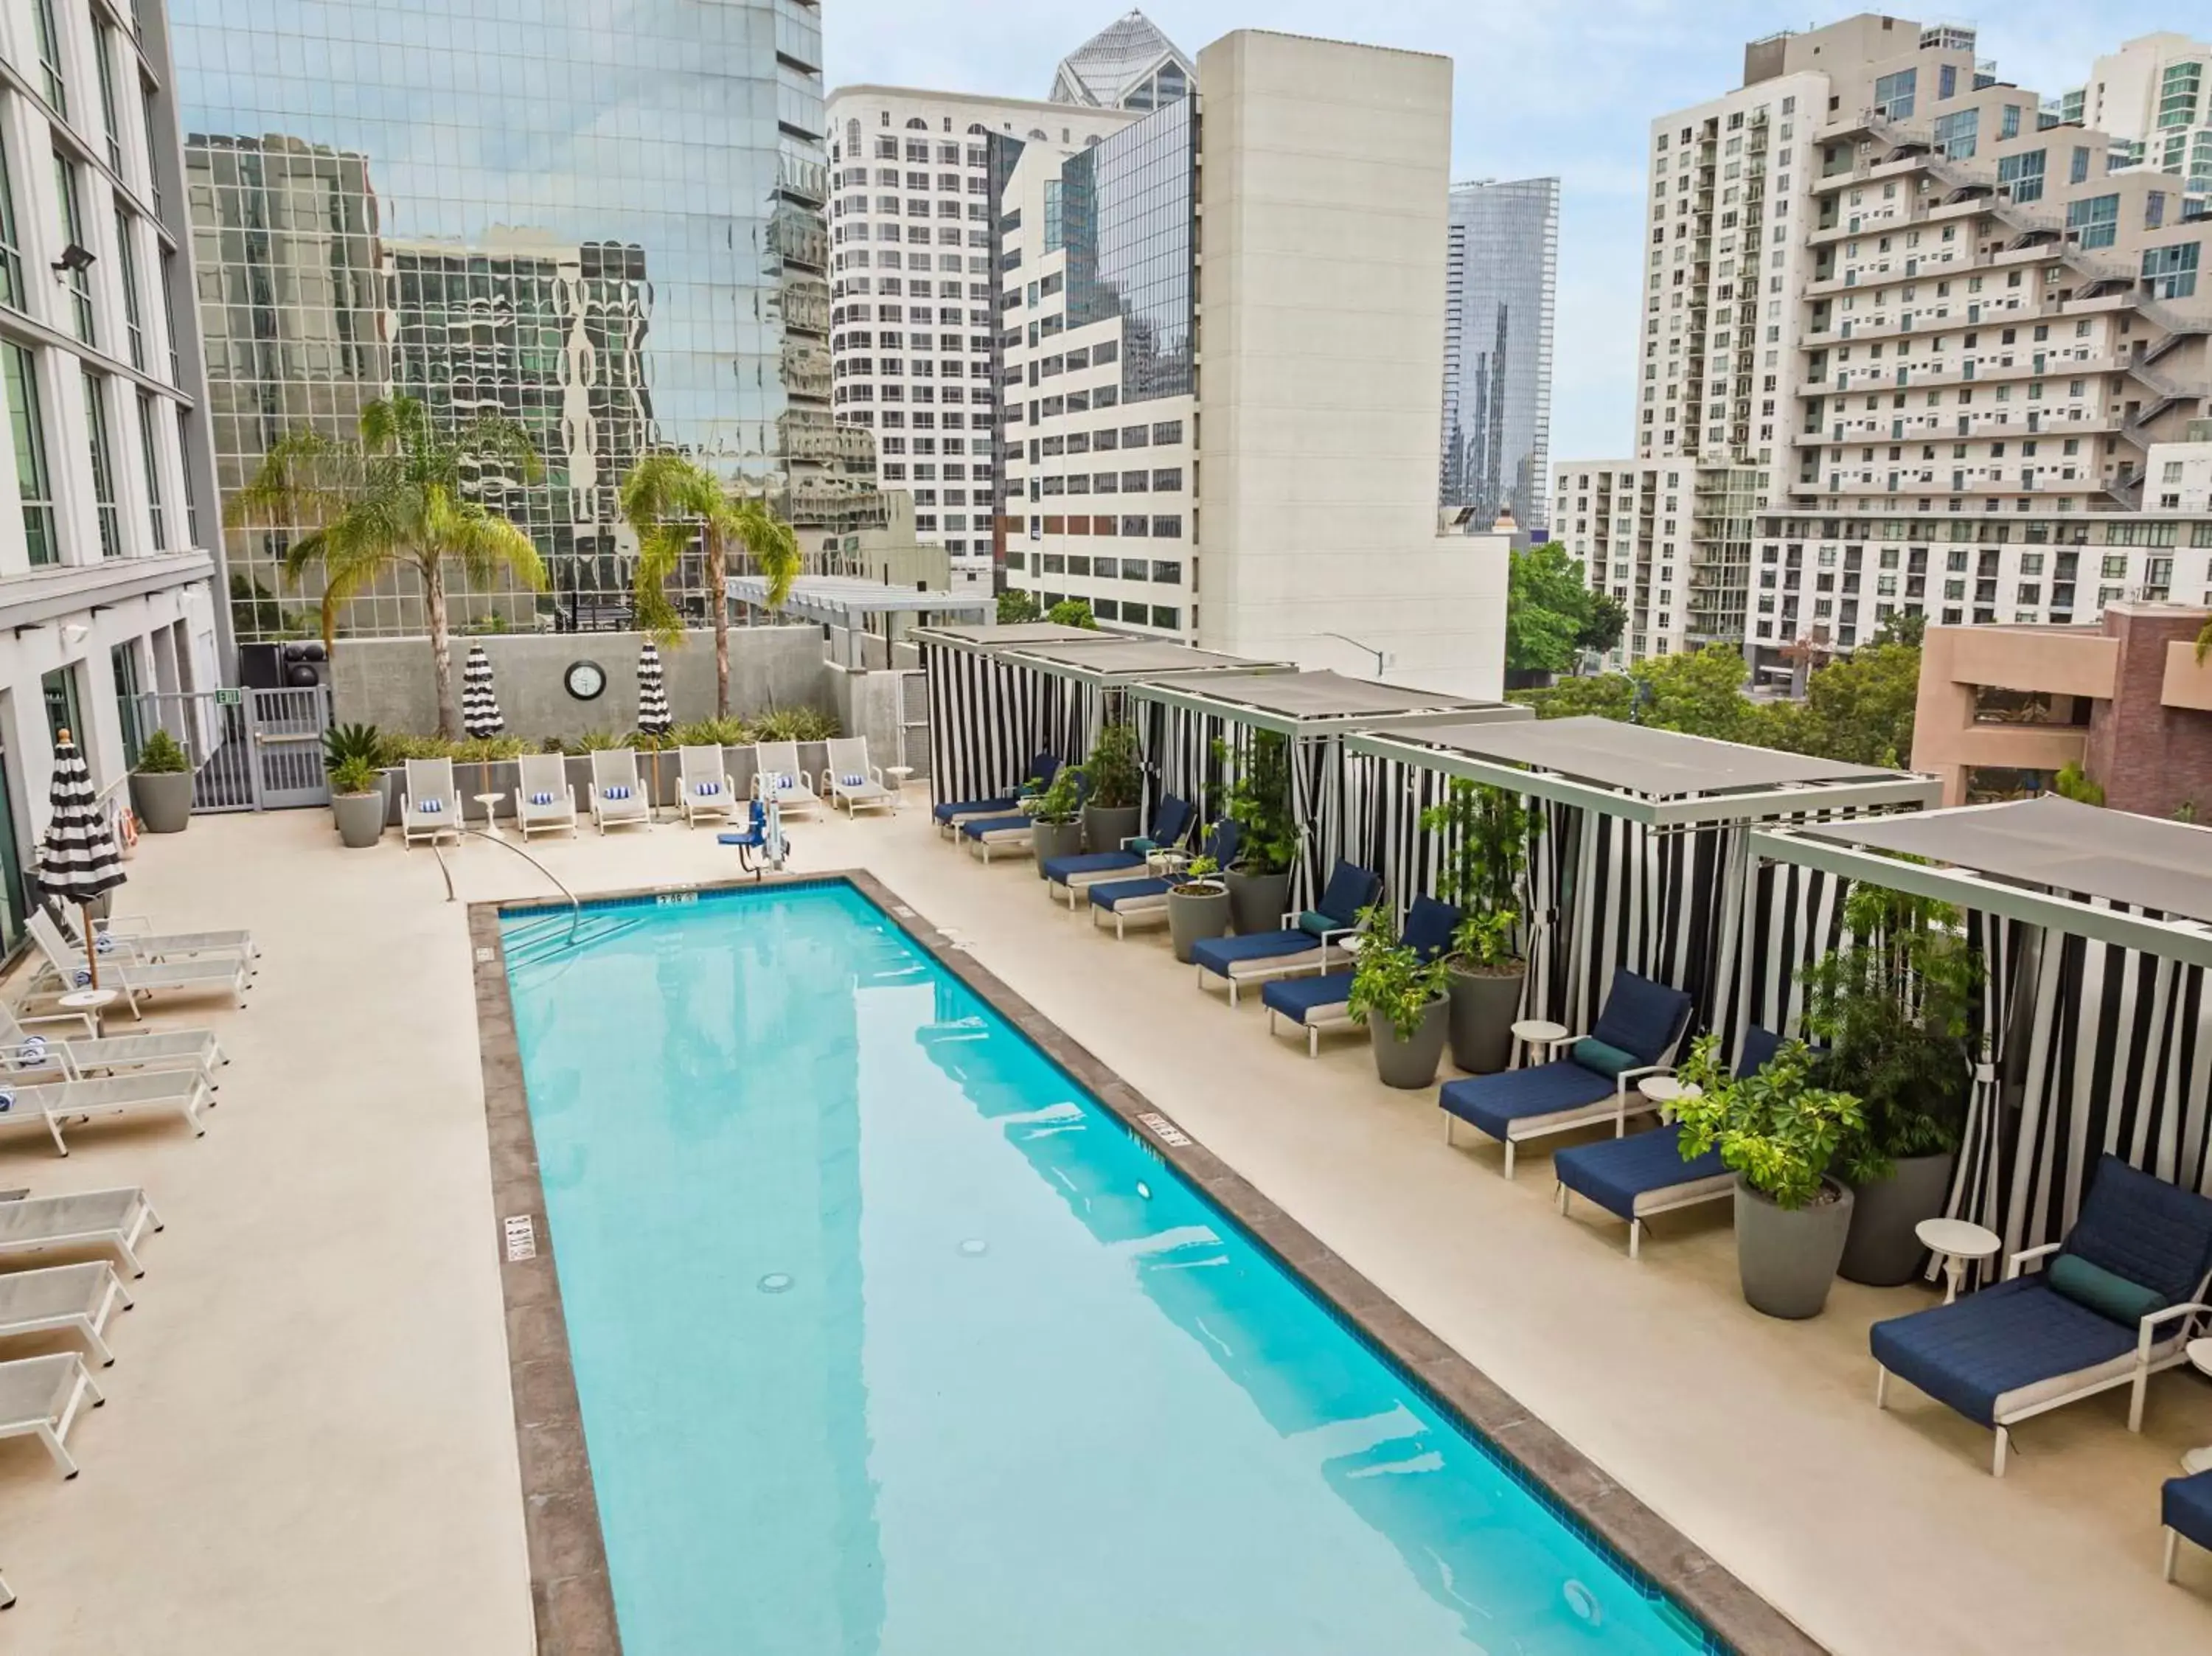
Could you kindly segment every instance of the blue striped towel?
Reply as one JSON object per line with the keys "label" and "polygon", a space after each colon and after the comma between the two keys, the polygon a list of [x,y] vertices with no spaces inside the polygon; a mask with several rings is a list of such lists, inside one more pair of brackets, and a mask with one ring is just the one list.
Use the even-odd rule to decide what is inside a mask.
{"label": "blue striped towel", "polygon": [[4,1113],[12,1109],[15,1100],[15,1095],[12,1090],[0,1089],[0,1113]]}
{"label": "blue striped towel", "polygon": [[867,779],[865,775],[859,773],[847,773],[838,778],[842,786],[848,788],[858,788],[866,786]]}
{"label": "blue striped towel", "polygon": [[535,806],[544,806],[551,804],[554,801],[555,796],[550,792],[537,792],[531,795],[530,803]]}
{"label": "blue striped towel", "polygon": [[788,774],[779,773],[773,778],[773,784],[778,791],[790,790],[796,786],[795,779]]}
{"label": "blue striped towel", "polygon": [[92,976],[88,968],[78,968],[72,974],[73,985],[76,987],[88,987],[91,985]]}
{"label": "blue striped towel", "polygon": [[720,794],[721,788],[720,782],[713,780],[702,780],[695,784],[695,794],[702,798],[710,798]]}
{"label": "blue striped towel", "polygon": [[112,953],[115,946],[114,938],[110,935],[104,932],[97,935],[94,945],[95,953],[104,956]]}
{"label": "blue striped towel", "polygon": [[439,814],[442,810],[442,800],[435,798],[430,798],[414,802],[414,808],[419,814]]}
{"label": "blue striped towel", "polygon": [[27,1068],[41,1067],[46,1060],[49,1050],[48,1042],[44,1037],[33,1035],[26,1037],[17,1048],[15,1057],[18,1066]]}
{"label": "blue striped towel", "polygon": [[618,785],[607,787],[602,790],[602,797],[606,799],[617,801],[625,800],[631,797],[631,790],[627,785]]}

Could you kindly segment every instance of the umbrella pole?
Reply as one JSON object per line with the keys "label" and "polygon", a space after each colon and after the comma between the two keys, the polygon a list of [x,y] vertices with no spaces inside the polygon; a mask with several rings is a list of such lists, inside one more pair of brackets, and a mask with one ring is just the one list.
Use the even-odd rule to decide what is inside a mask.
{"label": "umbrella pole", "polygon": [[90,978],[89,988],[96,990],[100,987],[98,974],[98,960],[95,935],[88,904],[80,902],[81,934],[83,937]]}

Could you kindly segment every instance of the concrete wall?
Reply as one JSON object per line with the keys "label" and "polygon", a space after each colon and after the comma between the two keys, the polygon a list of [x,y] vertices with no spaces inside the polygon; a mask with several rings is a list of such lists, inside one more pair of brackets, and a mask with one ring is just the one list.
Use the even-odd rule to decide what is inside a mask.
{"label": "concrete wall", "polygon": [[[481,640],[493,665],[495,687],[509,734],[530,738],[580,736],[588,730],[632,730],[636,721],[636,662],[644,635],[634,633],[501,634],[453,641],[455,701],[470,644]],[[427,638],[343,640],[335,652],[332,676],[336,716],[341,722],[368,722],[387,730],[426,733],[435,729],[434,684]],[[742,717],[778,707],[806,707],[835,709],[819,627],[795,624],[732,628],[731,634],[731,711]],[[714,709],[714,658],[711,635],[694,631],[678,648],[662,652],[672,712],[678,724],[711,716]],[[607,674],[607,688],[592,701],[576,701],[562,682],[568,664],[581,658],[597,662]]]}
{"label": "concrete wall", "polygon": [[2081,726],[1976,722],[1977,687],[2094,697],[2111,695],[2115,658],[2113,642],[2087,628],[1982,627],[1929,627],[1924,635],[1916,708],[1912,767],[1941,777],[1946,807],[1966,802],[1968,772],[1978,767],[2054,771],[2084,758],[2087,734]]}

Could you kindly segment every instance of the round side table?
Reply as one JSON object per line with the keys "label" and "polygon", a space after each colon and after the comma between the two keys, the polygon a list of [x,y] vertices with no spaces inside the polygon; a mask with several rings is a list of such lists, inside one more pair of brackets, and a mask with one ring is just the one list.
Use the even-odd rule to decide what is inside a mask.
{"label": "round side table", "polygon": [[[2208,1375],[2212,1375],[2212,1337],[2192,1339],[2185,1349],[2186,1356],[2193,1366]],[[2182,1458],[2181,1465],[2185,1473],[2191,1476],[2212,1470],[2212,1444],[2190,1450]]]}
{"label": "round side table", "polygon": [[903,791],[908,780],[915,772],[915,766],[896,765],[884,767],[886,777],[890,778],[892,798],[891,807],[893,814],[896,814],[902,798]]}
{"label": "round side table", "polygon": [[93,1039],[100,1039],[103,1034],[102,1021],[106,1010],[121,998],[121,992],[106,988],[86,988],[58,996],[56,1004],[86,1019]]}
{"label": "round side table", "polygon": [[1531,1050],[1564,1040],[1570,1033],[1565,1026],[1548,1020],[1527,1019],[1516,1022],[1511,1027],[1510,1034],[1515,1042]]}
{"label": "round side table", "polygon": [[485,832],[492,837],[500,837],[500,831],[496,821],[496,808],[506,797],[502,791],[475,794],[472,798],[483,810],[485,819]]}
{"label": "round side table", "polygon": [[1969,1264],[1994,1258],[2003,1247],[2001,1237],[1984,1228],[1965,1221],[1938,1217],[1922,1221],[1916,1228],[1916,1235],[1922,1244],[1942,1259],[1947,1286],[1944,1303],[1954,1303]]}
{"label": "round side table", "polygon": [[1672,1121],[1674,1112],[1672,1107],[1682,1099],[1702,1097],[1702,1088],[1694,1083],[1682,1081],[1674,1076],[1655,1075],[1642,1078],[1638,1083],[1638,1091],[1658,1108],[1662,1119]]}

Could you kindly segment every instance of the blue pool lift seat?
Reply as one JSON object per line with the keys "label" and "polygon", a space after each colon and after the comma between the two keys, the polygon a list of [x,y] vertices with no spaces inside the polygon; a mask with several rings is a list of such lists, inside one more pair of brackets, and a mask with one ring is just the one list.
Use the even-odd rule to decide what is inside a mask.
{"label": "blue pool lift seat", "polygon": [[[1650,1131],[1572,1146],[1553,1154],[1559,1211],[1568,1214],[1571,1192],[1628,1222],[1628,1256],[1638,1259],[1645,1218],[1653,1214],[1732,1197],[1735,1175],[1723,1164],[1717,1144],[1695,1158],[1685,1156],[1680,1124],[1668,1123]],[[1747,1034],[1735,1072],[1740,1078],[1753,1075],[1775,1056],[1782,1042],[1775,1033],[1754,1026]]]}
{"label": "blue pool lift seat", "polygon": [[933,821],[943,837],[951,838],[962,821],[973,818],[1004,816],[1015,812],[1023,797],[1048,786],[1056,776],[1062,762],[1050,752],[1040,752],[1030,760],[1028,773],[1030,780],[1014,794],[989,798],[938,803],[932,809]]}
{"label": "blue pool lift seat", "polygon": [[[1126,925],[1134,919],[1156,919],[1165,915],[1169,892],[1178,881],[1161,875],[1093,883],[1085,889],[1094,926],[1110,918],[1118,940],[1126,936]],[[1231,819],[1223,818],[1213,825],[1201,843],[1201,853],[1224,868],[1236,858],[1241,837],[1241,827]]]}
{"label": "blue pool lift seat", "polygon": [[1380,897],[1382,882],[1376,873],[1340,859],[1314,910],[1283,915],[1280,931],[1202,940],[1193,951],[1201,987],[1216,979],[1228,984],[1230,1004],[1237,1005],[1240,986],[1305,971],[1326,972],[1334,941],[1359,931],[1361,912],[1373,906]]}
{"label": "blue pool lift seat", "polygon": [[1119,848],[1047,858],[1042,869],[1049,892],[1064,891],[1071,913],[1076,908],[1079,895],[1093,883],[1146,869],[1152,852],[1179,848],[1189,834],[1194,815],[1190,804],[1176,796],[1164,795],[1154,815],[1151,834],[1122,840]]}
{"label": "blue pool lift seat", "polygon": [[[720,832],[716,837],[719,844],[737,848],[741,869],[752,873],[757,881],[762,877],[767,849],[767,809],[764,801],[757,798],[750,800],[747,824],[744,828]],[[753,862],[756,854],[763,858],[762,865]]]}
{"label": "blue pool lift seat", "polygon": [[[1354,973],[1341,972],[1278,978],[1264,984],[1261,996],[1268,1011],[1271,1034],[1283,1019],[1305,1033],[1310,1058],[1317,1056],[1319,1036],[1326,1031],[1364,1028],[1350,1018],[1348,1004]],[[1425,895],[1416,899],[1408,912],[1400,940],[1426,960],[1433,960],[1449,950],[1461,918],[1459,908]]]}
{"label": "blue pool lift seat", "polygon": [[1615,972],[1596,1026],[1588,1035],[1563,1037],[1551,1046],[1566,1049],[1566,1057],[1530,1067],[1449,1082],[1439,1092],[1448,1143],[1452,1141],[1454,1120],[1464,1121],[1504,1144],[1504,1176],[1513,1178],[1518,1143],[1611,1119],[1618,1137],[1625,1133],[1627,1117],[1656,1107],[1635,1087],[1639,1078],[1664,1072],[1692,1016],[1691,998],[1681,992],[1622,968]]}
{"label": "blue pool lift seat", "polygon": [[2166,1531],[2164,1579],[2170,1583],[2174,1578],[2179,1539],[2187,1539],[2201,1548],[2212,1550],[2212,1469],[2167,1480],[2162,1487],[2161,1520]]}
{"label": "blue pool lift seat", "polygon": [[[1873,1324],[1869,1342],[1879,1369],[1875,1404],[1883,1407],[1892,1374],[1995,1432],[1992,1474],[2004,1474],[2011,1425],[2122,1385],[2131,1388],[2129,1429],[2140,1431],[2148,1376],[2186,1362],[2185,1347],[2212,1315],[2204,1298],[2212,1279],[2212,1199],[2166,1182],[2107,1153],[2100,1159],[2075,1226],[2063,1241],[2021,1251],[2009,1258],[2003,1283],[1949,1304]],[[2039,1273],[2021,1274],[2030,1261],[2044,1261]]]}

